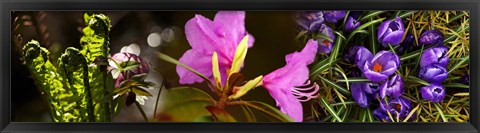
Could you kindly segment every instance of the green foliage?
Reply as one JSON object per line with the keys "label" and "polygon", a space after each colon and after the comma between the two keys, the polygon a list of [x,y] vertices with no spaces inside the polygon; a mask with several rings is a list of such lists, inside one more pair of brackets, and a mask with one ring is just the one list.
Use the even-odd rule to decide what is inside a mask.
{"label": "green foliage", "polygon": [[58,66],[54,66],[49,59],[49,51],[41,46],[37,41],[33,40],[27,43],[23,49],[23,56],[26,66],[32,74],[37,84],[47,96],[50,105],[52,118],[56,122],[90,122],[101,121],[103,122],[110,121],[110,102],[112,99],[110,93],[113,89],[113,78],[106,71],[106,59],[109,53],[108,42],[108,33],[110,29],[110,21],[108,17],[102,14],[85,14],[86,26],[83,31],[84,35],[80,41],[82,45],[83,49],[79,51],[75,48],[67,48],[59,59]]}
{"label": "green foliage", "polygon": [[206,93],[196,88],[188,87],[179,87],[177,88],[172,88],[167,91],[165,96],[161,97],[160,100],[164,103],[163,108],[157,116],[156,120],[163,121],[174,121],[189,122],[193,121],[197,118],[203,117],[211,114],[205,107],[209,106],[214,105],[214,101],[212,97]]}

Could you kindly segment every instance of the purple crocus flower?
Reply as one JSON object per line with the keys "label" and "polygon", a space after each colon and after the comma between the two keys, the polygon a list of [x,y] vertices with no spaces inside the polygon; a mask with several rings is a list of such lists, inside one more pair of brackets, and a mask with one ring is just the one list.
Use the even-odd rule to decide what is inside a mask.
{"label": "purple crocus flower", "polygon": [[[412,108],[411,107],[411,103],[409,100],[402,97],[397,97],[399,98],[394,98],[389,100],[387,105],[384,100],[381,100],[380,105],[380,107],[373,112],[374,116],[378,119],[380,120],[387,121],[391,122],[391,120],[389,116],[388,117],[388,113],[389,111],[395,121],[396,119],[401,120],[406,118],[410,112]],[[411,117],[410,120],[413,120]]]}
{"label": "purple crocus flower", "polygon": [[413,35],[413,34],[408,33],[405,38],[400,45],[399,50],[398,48],[397,53],[404,53],[414,44],[415,40],[414,36]]}
{"label": "purple crocus flower", "polygon": [[379,82],[384,80],[395,72],[400,64],[400,61],[399,57],[395,54],[391,52],[387,51],[379,51],[373,58],[369,59],[366,60],[362,70],[363,70],[365,77],[374,82]]}
{"label": "purple crocus flower", "polygon": [[346,31],[349,32],[353,31],[354,30],[360,26],[361,24],[358,20],[351,16],[349,16],[346,21],[345,28]]}
{"label": "purple crocus flower", "polygon": [[425,50],[422,54],[420,60],[420,65],[421,67],[425,67],[433,64],[437,64],[443,67],[447,67],[449,61],[448,54],[448,48],[444,46],[440,45]]}
{"label": "purple crocus flower", "polygon": [[381,42],[384,47],[388,47],[389,44],[393,46],[395,46],[401,43],[404,32],[405,32],[404,25],[401,19],[397,16],[395,19],[382,22],[380,26],[379,27],[377,37],[378,37],[378,41]]}
{"label": "purple crocus flower", "polygon": [[354,100],[360,107],[367,108],[369,107],[369,103],[366,92],[364,90],[364,86],[368,84],[365,83],[352,83],[350,86],[352,96]]}
{"label": "purple crocus flower", "polygon": [[364,108],[368,108],[370,103],[371,99],[375,99],[373,98],[376,97],[378,89],[378,85],[374,83],[352,83],[350,87],[352,95],[352,96],[355,101],[359,106]]}
{"label": "purple crocus flower", "polygon": [[[318,85],[314,84],[313,86],[307,87],[300,87],[305,86],[310,82],[308,80],[309,70],[307,66],[313,62],[315,58],[318,46],[317,42],[312,39],[310,39],[302,51],[289,54],[285,57],[286,62],[285,66],[274,71],[264,76],[263,81],[263,85],[267,90],[271,96],[275,99],[277,107],[278,105],[281,111],[286,114],[293,118],[295,121],[300,122],[303,120],[303,110],[302,106],[301,101],[307,101],[318,96]],[[309,93],[305,93],[307,89]]]}
{"label": "purple crocus flower", "polygon": [[109,61],[109,65],[111,66],[111,69],[118,69],[121,67],[127,67],[125,66],[121,66],[128,64],[125,62],[138,62],[140,65],[138,67],[127,71],[123,73],[125,74],[117,73],[113,73],[113,78],[116,79],[115,88],[118,88],[121,82],[126,79],[124,76],[130,77],[131,76],[146,73],[150,72],[149,71],[149,67],[148,62],[147,62],[141,58],[134,54],[128,53],[115,53],[111,58],[115,61]]}
{"label": "purple crocus flower", "polygon": [[[222,85],[225,83],[227,75],[226,73],[227,69],[231,68],[236,47],[244,36],[249,35],[248,47],[253,47],[254,38],[245,30],[245,11],[219,11],[216,15],[213,21],[210,20],[201,15],[196,15],[186,23],[185,28],[186,38],[192,48],[183,54],[179,61],[192,68],[209,78],[213,81],[212,66],[211,60],[214,51],[218,53],[219,70],[220,70]],[[196,82],[203,82],[202,78],[180,66],[177,65],[176,70],[180,78],[179,83],[182,84],[192,84]]]}
{"label": "purple crocus flower", "polygon": [[373,54],[366,48],[363,46],[358,46],[355,57],[355,62],[359,69],[360,68],[363,72],[363,66],[364,66],[366,61],[369,60],[373,58]]}
{"label": "purple crocus flower", "polygon": [[443,45],[444,37],[444,36],[440,31],[436,30],[428,30],[424,32],[420,35],[419,42],[419,44],[424,45],[429,45],[436,44]]}
{"label": "purple crocus flower", "polygon": [[346,13],[346,11],[324,11],[324,15],[325,21],[329,22],[330,23],[337,23],[337,21],[343,19],[345,17]]}
{"label": "purple crocus flower", "polygon": [[309,32],[313,32],[319,29],[319,28],[324,21],[323,12],[321,11],[300,11],[302,12],[297,12],[295,15],[295,19],[298,25],[302,28],[309,31]]}
{"label": "purple crocus flower", "polygon": [[398,74],[396,74],[389,80],[388,80],[381,85],[380,88],[380,94],[381,98],[384,98],[386,96],[391,96],[395,98],[400,97],[403,92],[404,89],[403,80]]}
{"label": "purple crocus flower", "polygon": [[[334,42],[331,42],[323,38],[319,38],[317,41],[319,42],[318,53],[322,54],[326,54],[330,53],[334,44]],[[323,34],[329,37],[330,39],[335,40],[335,35],[334,37],[332,29],[328,26],[324,24],[321,24],[320,31]]]}
{"label": "purple crocus flower", "polygon": [[419,72],[419,78],[420,78],[430,83],[438,83],[442,82],[447,78],[448,74],[447,70],[442,66],[438,64],[434,64],[424,67],[422,67]]}
{"label": "purple crocus flower", "polygon": [[420,93],[421,91],[422,98],[429,101],[437,103],[442,101],[444,98],[446,93],[444,88],[441,84],[437,83],[431,83],[429,84],[431,85],[422,87]]}
{"label": "purple crocus flower", "polygon": [[[355,61],[356,54],[359,49],[360,46],[353,46],[347,49],[349,50],[345,53],[344,58],[346,62],[350,63],[354,63]],[[361,47],[363,47],[362,45]]]}

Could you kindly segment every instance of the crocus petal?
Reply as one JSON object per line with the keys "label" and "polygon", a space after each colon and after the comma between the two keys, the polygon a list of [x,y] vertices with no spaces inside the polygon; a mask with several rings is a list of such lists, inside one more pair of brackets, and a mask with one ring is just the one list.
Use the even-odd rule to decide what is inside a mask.
{"label": "crocus petal", "polygon": [[357,104],[361,107],[365,108],[369,107],[369,105],[368,101],[367,96],[363,90],[363,84],[367,84],[366,83],[360,84],[362,83],[353,83],[350,87],[353,99],[354,99]]}
{"label": "crocus petal", "polygon": [[373,59],[373,54],[366,48],[362,46],[359,46],[357,53],[356,51],[355,61],[357,66],[362,70],[364,69],[362,69],[365,64],[366,61],[371,59],[372,57]]}
{"label": "crocus petal", "polygon": [[419,74],[419,78],[420,78],[428,82],[442,82],[447,78],[448,74],[448,73],[445,68],[437,64],[434,64],[429,66],[423,67],[421,68]]}
{"label": "crocus petal", "polygon": [[448,52],[448,48],[440,45],[441,46],[436,46],[425,50],[422,54],[420,61],[420,66],[423,67],[431,65],[436,63],[444,67],[446,67],[448,64],[449,60],[447,52]]}
{"label": "crocus petal", "polygon": [[422,87],[420,91],[423,99],[428,100],[432,100],[433,98],[432,90],[431,92],[429,88],[427,87],[429,86],[424,86],[426,87]]}
{"label": "crocus petal", "polygon": [[373,70],[368,69],[368,64],[370,63],[365,63],[364,67],[363,71],[364,69],[364,73],[365,77],[366,77],[370,80],[374,82],[379,82],[385,80],[388,76],[377,72],[371,71]]}
{"label": "crocus petal", "polygon": [[[179,61],[188,66],[199,72],[207,77],[212,77],[212,66],[211,59],[212,57],[198,52],[195,50],[191,49],[187,51],[186,51],[183,56],[179,59]],[[182,67],[177,65],[176,69],[178,76],[179,74],[180,79],[179,83],[182,84],[192,84],[196,82],[201,82],[205,81],[202,78],[186,69]]]}
{"label": "crocus petal", "polygon": [[382,22],[380,26],[379,27],[377,34],[377,36],[379,41],[383,40],[383,36],[388,29],[388,27],[392,21],[393,20],[387,20],[383,22]]}
{"label": "crocus petal", "polygon": [[382,41],[382,45],[385,47],[388,47],[389,44],[393,46],[395,46],[401,43],[404,32],[403,30],[398,30],[396,31],[395,31],[385,36]]}
{"label": "crocus petal", "polygon": [[394,20],[394,22],[398,24],[399,25],[399,29],[404,29],[404,25],[401,18],[397,16],[396,17]]}
{"label": "crocus petal", "polygon": [[392,61],[388,61],[386,65],[382,66],[387,69],[382,70],[382,71],[381,73],[385,75],[392,75],[396,71],[398,67],[396,63],[397,62]]}

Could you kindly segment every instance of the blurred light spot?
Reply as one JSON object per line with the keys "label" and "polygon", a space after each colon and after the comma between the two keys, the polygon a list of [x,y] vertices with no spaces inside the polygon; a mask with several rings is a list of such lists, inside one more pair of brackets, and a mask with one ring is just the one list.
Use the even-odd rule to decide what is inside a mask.
{"label": "blurred light spot", "polygon": [[160,26],[156,25],[154,27],[153,25],[150,29],[150,31],[151,33],[156,32],[161,32],[162,30],[162,28]]}
{"label": "blurred light spot", "polygon": [[149,46],[153,47],[157,47],[157,46],[161,45],[162,41],[162,37],[160,33],[151,33],[147,38],[147,42]]}
{"label": "blurred light spot", "polygon": [[140,48],[137,44],[133,43],[131,44],[126,48],[126,52],[129,53],[135,54],[135,55],[139,56],[141,52],[140,49]]}
{"label": "blurred light spot", "polygon": [[175,36],[175,35],[174,31],[170,28],[167,28],[163,30],[162,33],[162,39],[167,42],[169,42],[173,41],[173,40]]}

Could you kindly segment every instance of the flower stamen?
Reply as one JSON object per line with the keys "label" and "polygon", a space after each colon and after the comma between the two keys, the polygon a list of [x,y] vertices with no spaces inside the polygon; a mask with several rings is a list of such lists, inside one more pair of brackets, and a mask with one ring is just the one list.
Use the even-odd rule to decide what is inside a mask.
{"label": "flower stamen", "polygon": [[374,67],[374,71],[377,72],[383,71],[382,70],[382,65],[378,64],[380,63],[375,63]]}
{"label": "flower stamen", "polygon": [[319,92],[319,87],[317,83],[313,82],[312,82],[309,80],[308,80],[301,86],[293,87],[292,90],[293,95],[300,101],[303,102],[309,101],[310,99],[317,98],[319,95],[318,90]]}

